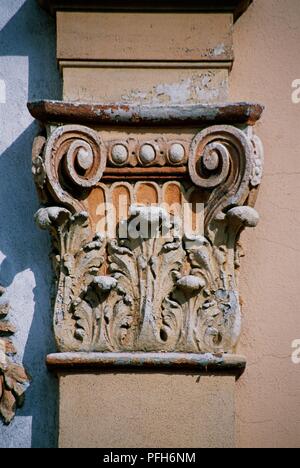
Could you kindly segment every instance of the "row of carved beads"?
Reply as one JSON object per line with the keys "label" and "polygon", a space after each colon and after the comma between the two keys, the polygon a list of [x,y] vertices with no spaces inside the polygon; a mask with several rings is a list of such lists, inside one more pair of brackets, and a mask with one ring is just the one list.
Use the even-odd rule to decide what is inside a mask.
{"label": "row of carved beads", "polygon": [[189,143],[185,141],[174,141],[168,142],[164,140],[147,141],[140,143],[133,139],[129,139],[125,141],[114,141],[108,143],[108,153],[109,163],[114,166],[123,166],[128,165],[133,167],[138,165],[147,166],[182,165],[187,162]]}

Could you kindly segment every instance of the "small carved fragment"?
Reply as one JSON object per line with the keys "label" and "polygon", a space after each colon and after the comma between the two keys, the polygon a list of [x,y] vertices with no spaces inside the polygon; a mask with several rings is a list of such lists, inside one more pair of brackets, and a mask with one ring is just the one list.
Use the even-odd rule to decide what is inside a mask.
{"label": "small carved fragment", "polygon": [[[23,366],[16,363],[14,357],[16,351],[11,340],[12,335],[16,332],[15,327],[6,319],[9,311],[9,305],[1,299],[0,308],[0,416],[5,424],[9,424],[15,416],[16,409],[21,407],[24,404],[25,392],[29,385],[30,379]],[[1,297],[6,291],[0,286],[0,295]]]}

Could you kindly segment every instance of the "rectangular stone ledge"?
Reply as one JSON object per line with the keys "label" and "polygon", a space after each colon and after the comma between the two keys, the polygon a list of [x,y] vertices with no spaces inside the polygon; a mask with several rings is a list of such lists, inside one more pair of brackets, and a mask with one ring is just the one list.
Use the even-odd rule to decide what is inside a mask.
{"label": "rectangular stone ledge", "polygon": [[100,353],[71,352],[67,353],[58,353],[48,355],[46,361],[48,368],[57,372],[68,371],[85,371],[89,370],[98,371],[121,370],[126,371],[152,371],[167,370],[179,372],[187,371],[199,373],[235,375],[238,379],[243,373],[246,366],[246,360],[243,356],[228,354],[219,355],[207,354],[167,353]]}
{"label": "rectangular stone ledge", "polygon": [[158,106],[139,106],[123,104],[90,104],[79,102],[74,102],[52,101],[44,100],[28,103],[28,109],[32,116],[38,120],[45,123],[73,123],[98,125],[153,126],[183,126],[194,125],[198,126],[223,124],[242,125],[253,125],[259,120],[264,109],[262,105],[255,103],[230,103],[214,105]]}
{"label": "rectangular stone ledge", "polygon": [[126,13],[118,12],[58,12],[56,20],[57,26],[57,57],[59,61],[103,61],[128,62],[132,61],[179,62],[194,61],[208,64],[217,62],[222,63],[224,68],[232,65],[234,57],[233,51],[232,14],[207,14],[184,12],[180,14],[172,12],[165,13],[153,12],[130,12]]}
{"label": "rectangular stone ledge", "polygon": [[158,1],[148,0],[63,0],[38,0],[39,4],[53,15],[58,11],[152,11],[165,11],[182,12],[186,11],[195,12],[207,12],[232,13],[235,21],[246,11],[251,4],[253,0],[187,0],[184,2],[177,0],[162,0]]}

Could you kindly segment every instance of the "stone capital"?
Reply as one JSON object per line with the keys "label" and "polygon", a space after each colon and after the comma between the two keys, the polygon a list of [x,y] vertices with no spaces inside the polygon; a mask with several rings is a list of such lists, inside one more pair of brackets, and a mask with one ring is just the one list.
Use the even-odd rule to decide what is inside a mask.
{"label": "stone capital", "polygon": [[[257,226],[259,218],[254,206],[262,174],[263,160],[262,144],[252,131],[264,108],[258,104],[240,103],[209,106],[161,107],[91,104],[44,101],[28,104],[31,114],[44,123],[47,137],[37,136],[33,151],[33,171],[37,188],[44,206],[37,212],[36,219],[41,228],[50,230],[53,241],[53,259],[56,275],[57,293],[54,311],[54,326],[57,348],[60,353],[67,353],[65,358],[49,358],[49,364],[73,361],[79,365],[93,363],[97,367],[102,362],[117,366],[120,353],[127,353],[125,364],[134,366],[138,352],[142,362],[157,364],[207,367],[207,359],[216,367],[226,366],[237,345],[241,326],[241,310],[238,287],[238,274],[242,252],[239,241],[242,229]],[[83,362],[77,353],[85,353]]]}

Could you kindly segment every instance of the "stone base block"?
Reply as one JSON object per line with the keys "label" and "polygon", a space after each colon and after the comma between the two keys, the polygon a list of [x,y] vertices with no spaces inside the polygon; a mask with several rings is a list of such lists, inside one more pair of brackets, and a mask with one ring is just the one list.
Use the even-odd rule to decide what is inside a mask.
{"label": "stone base block", "polygon": [[223,376],[158,372],[140,372],[63,373],[59,373],[60,401],[60,411],[59,444],[61,448],[85,447],[106,448],[159,448],[234,447],[234,398],[235,376]]}

